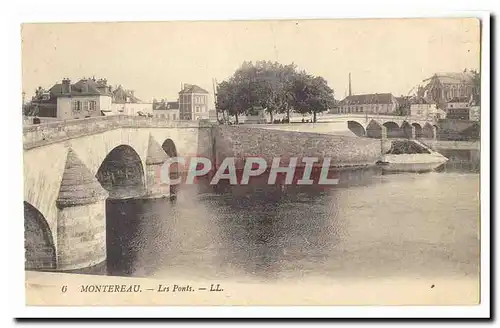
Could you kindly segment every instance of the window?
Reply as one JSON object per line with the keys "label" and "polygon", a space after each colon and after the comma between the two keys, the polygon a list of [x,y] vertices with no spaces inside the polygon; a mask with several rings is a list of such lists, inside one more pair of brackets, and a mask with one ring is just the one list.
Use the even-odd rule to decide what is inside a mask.
{"label": "window", "polygon": [[74,100],[72,103],[72,110],[75,112],[79,112],[81,109],[81,102],[78,100]]}
{"label": "window", "polygon": [[198,106],[196,106],[195,109],[198,114],[200,111],[200,107]]}
{"label": "window", "polygon": [[89,101],[82,101],[83,106],[83,110],[85,111],[88,111],[89,105]]}
{"label": "window", "polygon": [[97,108],[97,102],[94,100],[93,100],[89,102],[89,111],[95,111]]}

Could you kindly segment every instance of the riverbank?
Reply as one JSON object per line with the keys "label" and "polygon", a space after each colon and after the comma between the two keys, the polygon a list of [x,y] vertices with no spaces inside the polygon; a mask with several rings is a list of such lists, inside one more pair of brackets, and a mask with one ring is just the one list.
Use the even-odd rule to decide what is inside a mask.
{"label": "riverbank", "polygon": [[461,150],[480,150],[480,141],[459,141],[439,140],[435,140],[423,139],[422,141],[433,149],[438,149]]}
{"label": "riverbank", "polygon": [[[479,277],[389,277],[385,279],[352,279],[339,281],[322,278],[305,278],[298,281],[286,281],[274,283],[247,282],[241,283],[226,280],[198,281],[171,279],[159,280],[155,279],[37,272],[27,271],[25,280],[27,305],[79,306],[88,305],[101,306],[124,305],[148,305],[152,306],[167,305],[338,305],[473,305],[479,303]],[[63,293],[63,286],[68,289]],[[101,287],[101,292],[95,291]]]}

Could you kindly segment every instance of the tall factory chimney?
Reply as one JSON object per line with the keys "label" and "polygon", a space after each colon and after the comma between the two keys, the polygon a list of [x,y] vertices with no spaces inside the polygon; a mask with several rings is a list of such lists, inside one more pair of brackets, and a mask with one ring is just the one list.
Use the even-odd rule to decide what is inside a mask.
{"label": "tall factory chimney", "polygon": [[349,96],[353,95],[352,94],[351,81],[351,73],[349,73]]}

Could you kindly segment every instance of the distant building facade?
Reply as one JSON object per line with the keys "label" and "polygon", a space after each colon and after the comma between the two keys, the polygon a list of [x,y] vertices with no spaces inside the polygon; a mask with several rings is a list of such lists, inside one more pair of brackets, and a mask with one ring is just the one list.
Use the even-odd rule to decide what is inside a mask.
{"label": "distant building facade", "polygon": [[447,118],[451,119],[466,120],[470,120],[470,112],[472,105],[472,97],[455,97],[446,103]]}
{"label": "distant building facade", "polygon": [[124,89],[121,85],[114,89],[108,84],[106,79],[84,78],[73,84],[70,79],[64,78],[62,82],[54,85],[48,90],[45,90],[40,87],[36,90],[35,95],[32,99],[30,105],[36,107],[36,115],[40,117],[52,118],[62,120],[76,119],[107,115],[137,115],[141,113],[147,114],[152,113],[152,103],[143,102],[135,96],[133,91]]}
{"label": "distant building facade", "polygon": [[430,103],[421,97],[420,99],[415,99],[411,101],[410,108],[410,116],[413,118],[425,120],[437,120],[446,118],[446,112],[443,110],[438,108],[436,104]]}
{"label": "distant building facade", "polygon": [[383,115],[381,114],[392,114],[397,110],[398,103],[395,97],[390,93],[376,93],[374,94],[366,94],[352,95],[348,96],[338,103],[336,110],[339,114],[366,113]]}
{"label": "distant building facade", "polygon": [[154,101],[153,104],[153,108],[152,112],[155,117],[158,117],[163,118],[167,120],[172,121],[180,120],[179,103],[178,101],[172,102],[168,102],[164,100],[163,100],[159,102]]}
{"label": "distant building facade", "polygon": [[209,119],[208,98],[209,92],[196,85],[188,84],[184,84],[182,89],[179,93],[179,112],[181,120],[192,120]]}
{"label": "distant building facade", "polygon": [[438,73],[434,74],[433,76],[423,80],[424,86],[419,87],[417,93],[419,97],[423,97],[429,102],[435,103],[443,109],[445,108],[447,103],[454,98],[459,97],[464,97],[469,98],[474,95],[478,95],[479,91],[473,82],[474,72],[467,70],[462,71],[464,72]]}
{"label": "distant building facade", "polygon": [[134,116],[139,115],[151,115],[153,111],[153,103],[144,102],[140,99],[136,97],[133,90],[126,90],[120,84],[117,88],[112,91],[113,101],[111,110],[111,114],[115,114],[130,115]]}

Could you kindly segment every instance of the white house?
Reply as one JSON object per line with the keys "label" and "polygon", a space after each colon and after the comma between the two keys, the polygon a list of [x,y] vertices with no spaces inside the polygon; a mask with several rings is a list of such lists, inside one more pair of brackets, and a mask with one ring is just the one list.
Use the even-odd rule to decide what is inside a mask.
{"label": "white house", "polygon": [[429,103],[423,99],[411,104],[410,107],[410,114],[412,118],[421,119],[442,119],[446,118],[446,112],[438,108],[436,104],[432,103]]}
{"label": "white house", "polygon": [[86,118],[96,116],[102,116],[102,112],[111,111],[112,105],[112,95],[109,88],[105,85],[99,84],[93,79],[82,79],[73,85],[69,79],[63,79],[62,83],[55,86],[60,86],[60,92],[54,92],[54,94],[57,98],[57,106],[56,115],[57,119],[64,120]]}

